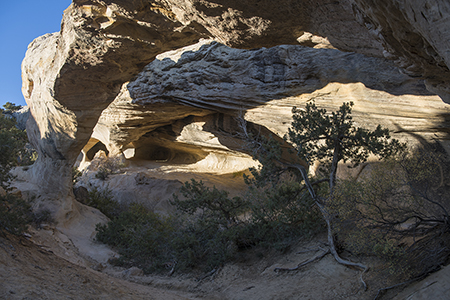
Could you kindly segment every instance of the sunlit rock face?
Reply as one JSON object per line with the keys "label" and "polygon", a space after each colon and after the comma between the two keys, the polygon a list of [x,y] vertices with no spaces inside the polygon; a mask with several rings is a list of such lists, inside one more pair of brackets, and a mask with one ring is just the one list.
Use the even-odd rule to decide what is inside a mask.
{"label": "sunlit rock face", "polygon": [[[134,147],[130,145],[162,126],[168,126],[189,116],[204,117],[216,113],[231,115],[260,109],[272,105],[271,113],[289,107],[280,101],[310,94],[318,99],[317,92],[341,85],[363,84],[365,88],[401,100],[406,95],[435,103],[436,98],[423,88],[422,78],[429,90],[447,100],[448,64],[448,3],[444,1],[410,1],[388,0],[380,2],[357,0],[332,1],[264,0],[239,1],[235,0],[196,1],[192,0],[140,1],[111,0],[75,0],[65,12],[60,32],[40,37],[30,44],[22,66],[23,93],[30,107],[31,116],[28,127],[29,138],[39,151],[39,160],[29,172],[42,193],[61,200],[71,196],[71,167],[91,137],[101,142],[113,155]],[[211,38],[233,48],[248,49],[298,43],[312,48],[296,55],[291,46],[235,52],[218,44],[209,46],[209,53],[198,51],[182,55],[178,62],[167,58],[143,69],[161,53],[194,44],[201,38]],[[289,118],[270,113],[252,122],[265,125],[281,134],[289,122]],[[355,54],[313,48],[334,48],[379,58],[374,61]],[[416,81],[401,74],[381,57],[388,57],[401,71],[416,76]],[[342,95],[343,86],[336,91],[342,100],[353,99],[351,95]],[[441,108],[433,105],[433,113]],[[366,72],[377,67],[378,72]]]}
{"label": "sunlit rock face", "polygon": [[[57,194],[61,191],[61,197],[70,190],[70,169],[80,151],[89,139],[100,114],[116,97],[123,82],[129,79],[136,74],[159,53],[193,43],[206,34],[204,30],[195,25],[183,25],[157,4],[137,1],[127,1],[106,4],[101,1],[75,1],[65,12],[60,32],[43,36],[31,42],[22,65],[23,93],[28,104],[32,115],[28,131],[31,140],[38,150],[39,158],[33,170],[36,174],[36,180],[43,181],[39,185],[45,194]],[[57,180],[53,174],[58,174]]]}
{"label": "sunlit rock face", "polygon": [[[343,102],[354,101],[353,114],[357,126],[373,129],[379,124],[392,130],[394,137],[412,144],[439,140],[447,149],[449,109],[438,96],[431,94],[426,88],[422,80],[403,74],[393,63],[383,59],[330,49],[318,49],[289,45],[249,50],[234,49],[215,42],[203,41],[198,44],[160,55],[131,81],[124,84],[118,96],[108,108],[104,110],[95,128],[90,141],[83,150],[84,158],[79,166],[95,172],[95,163],[89,165],[97,151],[103,150],[110,155],[122,154],[128,159],[124,174],[115,175],[103,182],[92,176],[85,178],[81,184],[88,187],[91,183],[101,188],[108,187],[114,190],[115,198],[122,202],[139,201],[160,212],[170,211],[169,201],[175,188],[192,177],[202,180],[208,184],[243,191],[243,185],[237,181],[234,175],[244,172],[250,167],[256,167],[257,163],[250,157],[246,142],[242,137],[242,122],[258,128],[257,132],[266,135],[271,133],[281,137],[286,134],[291,122],[291,110],[293,106],[301,107],[313,100],[320,107],[335,112]],[[144,184],[135,178],[145,178]]]}
{"label": "sunlit rock face", "polygon": [[[230,119],[242,117],[255,124],[264,126],[281,137],[286,133],[291,121],[291,107],[304,105],[308,101],[314,100],[320,106],[335,110],[344,102],[353,101],[355,105],[354,110],[360,126],[375,126],[380,123],[396,132],[419,132],[428,139],[442,128],[441,133],[445,132],[445,120],[448,110],[439,98],[428,91],[422,81],[404,74],[392,63],[381,58],[372,58],[359,54],[327,49],[314,49],[298,46],[282,46],[252,50],[238,50],[213,42],[204,41],[196,46],[187,47],[184,52],[180,51],[168,52],[144,68],[134,81],[124,84],[118,98],[103,112],[92,136],[103,142],[111,152],[120,153],[147,136],[147,144],[152,143],[156,146],[164,143],[157,136],[158,128],[177,127],[177,131],[171,129],[174,144],[188,144],[195,140],[206,141],[207,137],[194,136],[181,138],[184,126],[188,129],[194,116],[199,120],[206,119],[218,112]],[[239,131],[236,121],[234,126],[228,126],[228,134]],[[150,143],[152,133],[155,141]]]}

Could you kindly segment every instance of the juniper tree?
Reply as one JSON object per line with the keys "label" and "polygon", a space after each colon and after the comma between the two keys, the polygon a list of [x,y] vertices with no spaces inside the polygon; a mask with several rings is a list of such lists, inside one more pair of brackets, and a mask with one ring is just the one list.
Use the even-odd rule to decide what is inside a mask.
{"label": "juniper tree", "polygon": [[[329,213],[327,204],[332,197],[336,183],[338,163],[350,163],[353,167],[367,161],[371,153],[381,159],[391,157],[406,147],[397,140],[392,139],[388,129],[379,126],[373,131],[356,126],[351,115],[353,102],[345,103],[335,112],[328,113],[325,109],[319,109],[314,102],[308,102],[304,109],[292,107],[293,119],[285,139],[295,149],[297,157],[308,165],[318,162],[322,165],[321,172],[323,177],[312,180],[304,164],[283,159],[279,144],[274,143],[272,138],[257,138],[256,135],[246,134],[253,149],[257,149],[254,153],[255,157],[259,159],[263,166],[258,170],[254,171],[256,182],[266,181],[270,178],[270,174],[277,176],[284,170],[295,169],[301,174],[300,179],[322,214],[327,226],[330,251],[339,263],[367,270],[366,266],[341,259],[336,250],[332,229],[333,216]],[[316,184],[328,182],[328,188],[326,193],[317,193]]]}

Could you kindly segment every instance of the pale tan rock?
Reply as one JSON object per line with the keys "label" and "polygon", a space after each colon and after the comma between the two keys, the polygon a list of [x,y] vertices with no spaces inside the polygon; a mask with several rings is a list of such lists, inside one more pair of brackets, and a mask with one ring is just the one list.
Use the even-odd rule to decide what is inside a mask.
{"label": "pale tan rock", "polygon": [[421,300],[436,299],[443,300],[448,299],[449,294],[450,290],[450,266],[446,266],[437,272],[432,274],[424,279],[418,282],[414,283],[407,287],[392,299],[397,300]]}
{"label": "pale tan rock", "polygon": [[[317,99],[317,104],[334,111],[344,102],[352,101],[356,102],[355,111],[359,109],[367,126],[375,126],[380,122],[393,130],[398,130],[392,123],[407,127],[424,126],[430,129],[420,129],[420,135],[433,136],[443,119],[434,117],[440,110],[444,116],[447,112],[446,105],[427,91],[423,81],[401,74],[397,68],[384,59],[371,58],[358,54],[325,49],[320,50],[295,46],[281,46],[267,49],[249,50],[237,50],[220,44],[203,42],[197,47],[189,47],[183,55],[178,52],[167,53],[147,66],[134,81],[125,84],[120,95],[102,114],[92,136],[108,136],[104,141],[110,151],[133,149],[135,155],[140,156],[138,148],[162,147],[168,151],[187,147],[180,144],[194,144],[204,158],[208,154],[198,148],[221,149],[220,141],[213,145],[211,136],[224,140],[216,128],[214,133],[197,130],[199,122],[213,124],[219,121],[205,116],[220,112],[232,119],[240,114],[245,115],[248,121],[265,126],[280,136],[284,135],[290,125],[292,106],[303,106],[308,101]],[[158,127],[170,128],[173,136],[162,138],[158,134]],[[418,111],[423,114],[424,125],[419,125],[415,119],[407,115]],[[395,117],[387,118],[381,116],[390,106]],[[227,130],[229,136],[238,130],[236,123]],[[422,109],[423,105],[433,107],[432,113]],[[149,132],[154,132],[146,138],[140,139]],[[196,152],[191,148],[184,153]]]}
{"label": "pale tan rock", "polygon": [[[448,2],[442,0],[424,1],[385,0],[377,2],[367,0],[317,1],[204,0],[126,1],[75,0],[65,12],[60,32],[40,37],[30,44],[22,66],[23,93],[32,113],[27,128],[30,139],[39,152],[39,159],[23,176],[37,197],[37,204],[46,206],[51,210],[65,235],[86,252],[92,250],[84,238],[92,233],[101,216],[75,202],[72,191],[71,168],[82,150],[87,161],[91,147],[84,148],[90,140],[95,145],[100,141],[112,155],[130,149],[152,145],[151,139],[141,140],[144,135],[157,131],[156,142],[164,141],[171,151],[188,149],[198,157],[201,152],[204,158],[188,164],[189,173],[195,167],[233,169],[236,161],[227,159],[234,149],[220,150],[226,143],[213,143],[213,137],[204,145],[209,133],[200,133],[200,141],[161,139],[164,129],[192,115],[201,118],[218,113],[234,114],[243,110],[248,111],[247,119],[267,127],[281,136],[290,122],[288,113],[292,104],[313,99],[325,99],[322,104],[329,105],[332,99],[342,101],[355,100],[355,110],[369,125],[377,123],[377,116],[389,116],[384,112],[369,118],[361,107],[370,112],[383,103],[398,102],[399,114],[388,105],[386,110],[402,122],[385,117],[393,129],[400,123],[400,130],[415,138],[422,136],[417,132],[444,135],[446,108],[439,112],[436,96],[417,94],[417,79],[406,79],[399,86],[391,84],[393,78],[400,78],[395,68],[380,60],[373,62],[373,69],[379,71],[366,74],[359,64],[353,66],[355,54],[342,52],[319,59],[315,52],[309,56],[292,56],[288,46],[239,53],[246,61],[235,70],[229,68],[230,63],[212,51],[197,59],[202,63],[196,73],[179,59],[175,64],[167,59],[160,64],[169,69],[175,66],[186,68],[189,72],[175,71],[163,82],[164,74],[150,70],[149,83],[133,79],[157,56],[164,52],[193,44],[201,38],[212,38],[229,46],[248,49],[298,43],[297,39],[307,33],[316,35],[305,39],[315,45],[328,45],[342,50],[391,59],[406,73],[425,79],[429,89],[448,102],[449,65],[448,50],[449,19]],[[326,64],[338,59],[342,63],[333,69]],[[209,67],[233,71],[207,73]],[[182,128],[195,126],[195,122],[185,124]],[[244,72],[241,77],[236,76],[238,70]],[[301,72],[288,73],[294,69]],[[215,84],[218,92],[212,91]],[[223,136],[213,135],[220,140]]]}
{"label": "pale tan rock", "polygon": [[[107,3],[98,0],[88,1],[76,0],[65,12],[60,33],[43,36],[31,43],[23,64],[23,93],[29,104],[32,117],[29,122],[29,134],[40,155],[34,169],[35,179],[42,193],[55,198],[64,198],[71,186],[70,168],[89,139],[102,111],[117,98],[124,83],[130,80],[160,53],[191,44],[203,37],[212,37],[230,46],[245,48],[297,43],[297,38],[309,32],[324,38],[335,48],[377,56],[382,56],[385,52],[407,71],[425,78],[430,89],[437,92],[445,99],[448,68],[446,37],[447,18],[439,16],[447,13],[445,1],[427,2],[425,6],[418,2],[408,3],[396,0],[386,0],[380,5],[364,0],[324,1],[246,1],[228,0],[195,2],[174,0],[146,2],[112,1]],[[50,179],[53,174],[58,174],[58,180]],[[184,110],[176,106],[173,110]],[[406,12],[398,10],[404,7]],[[354,11],[358,12],[356,19]]]}
{"label": "pale tan rock", "polygon": [[[70,172],[60,169],[70,170],[79,153],[91,136],[94,127],[101,113],[114,99],[120,90],[122,83],[128,80],[159,53],[193,43],[203,36],[202,29],[194,24],[184,25],[174,19],[157,4],[145,4],[138,6],[134,3],[120,2],[107,5],[100,1],[92,1],[89,5],[83,1],[75,1],[65,12],[60,33],[50,34],[40,37],[30,44],[22,66],[23,93],[31,112],[28,134],[33,145],[38,149],[39,157],[34,167],[37,176],[32,178],[37,181],[42,193],[54,198],[64,197],[71,185]],[[52,178],[56,173],[58,178],[55,183]]]}

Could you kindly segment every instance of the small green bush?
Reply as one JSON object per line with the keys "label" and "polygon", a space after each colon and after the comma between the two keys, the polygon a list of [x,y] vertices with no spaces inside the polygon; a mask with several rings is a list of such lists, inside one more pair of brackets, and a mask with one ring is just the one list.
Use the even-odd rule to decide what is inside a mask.
{"label": "small green bush", "polygon": [[[237,251],[258,245],[283,250],[296,238],[314,233],[316,227],[321,228],[319,215],[311,200],[299,188],[295,182],[285,184],[274,190],[254,190],[252,203],[249,198],[229,197],[227,192],[207,187],[200,181],[191,180],[185,183],[181,189],[183,200],[174,195],[172,203],[178,210],[176,217],[162,217],[137,204],[121,210],[119,214],[114,215],[109,223],[97,226],[97,240],[116,248],[121,257],[114,262],[122,266],[138,266],[146,272],[160,272],[171,266],[180,271],[187,272],[192,270],[209,271],[221,266],[235,257]],[[110,211],[110,204],[114,202],[108,192],[102,193],[95,191],[95,199],[102,198],[110,199],[90,201],[102,211]]]}
{"label": "small green bush", "polygon": [[16,235],[20,235],[26,231],[28,226],[33,220],[32,215],[31,206],[25,201],[23,199],[11,194],[7,194],[4,196],[0,196],[0,233],[5,231]]}
{"label": "small green bush", "polygon": [[100,210],[104,214],[111,219],[116,218],[125,210],[126,210],[126,206],[119,203],[113,199],[111,191],[107,189],[101,190],[95,187],[88,192],[88,198],[84,204],[91,206]]}
{"label": "small green bush", "polygon": [[4,110],[0,108],[0,184],[3,188],[7,188],[8,184],[8,181],[12,179],[12,175],[9,173],[12,168],[19,165],[19,157],[23,151],[25,145],[27,141],[26,132],[16,128],[16,120],[4,114]]}
{"label": "small green bush", "polygon": [[[323,222],[320,213],[313,200],[306,191],[301,189],[302,186],[297,181],[285,181],[270,188],[258,188],[254,187],[250,188],[247,198],[251,199],[250,212],[251,219],[250,226],[250,233],[253,237],[254,242],[267,246],[282,250],[287,246],[291,244],[293,239],[303,236],[310,236],[316,233],[323,228]],[[246,238],[249,239],[249,234]]]}
{"label": "small green bush", "polygon": [[121,257],[115,264],[126,266],[137,266],[143,269],[145,273],[163,270],[168,264],[174,261],[170,247],[171,243],[171,239],[174,229],[172,218],[166,218],[158,215],[150,211],[141,205],[133,204],[126,210],[107,224],[103,225],[97,225],[97,240],[113,247],[118,250]]}

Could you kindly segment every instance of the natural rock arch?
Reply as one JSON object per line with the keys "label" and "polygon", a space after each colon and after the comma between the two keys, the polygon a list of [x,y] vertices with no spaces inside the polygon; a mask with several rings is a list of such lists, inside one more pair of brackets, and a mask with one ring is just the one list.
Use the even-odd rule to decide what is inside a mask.
{"label": "natural rock arch", "polygon": [[[410,2],[403,0],[366,1],[362,0],[326,1],[300,1],[296,0],[274,1],[242,1],[226,0],[204,1],[200,4],[194,1],[123,1],[74,0],[72,4],[65,12],[60,33],[42,36],[30,44],[23,65],[23,93],[30,107],[32,117],[28,127],[29,138],[39,151],[39,158],[30,173],[32,179],[39,187],[41,195],[64,202],[71,202],[71,168],[79,153],[90,139],[94,128],[103,111],[120,95],[124,83],[130,80],[160,53],[193,44],[203,37],[212,37],[229,46],[247,48],[297,43],[296,39],[309,31],[326,38],[336,48],[392,59],[409,74],[424,77],[430,90],[439,94],[444,100],[448,100],[449,57],[447,37],[450,33],[447,19],[438,16],[450,12],[450,4],[445,1]],[[186,115],[205,115],[211,113],[202,108],[179,113]],[[111,152],[117,152],[116,146],[103,142]],[[170,103],[181,110],[183,105]]]}

